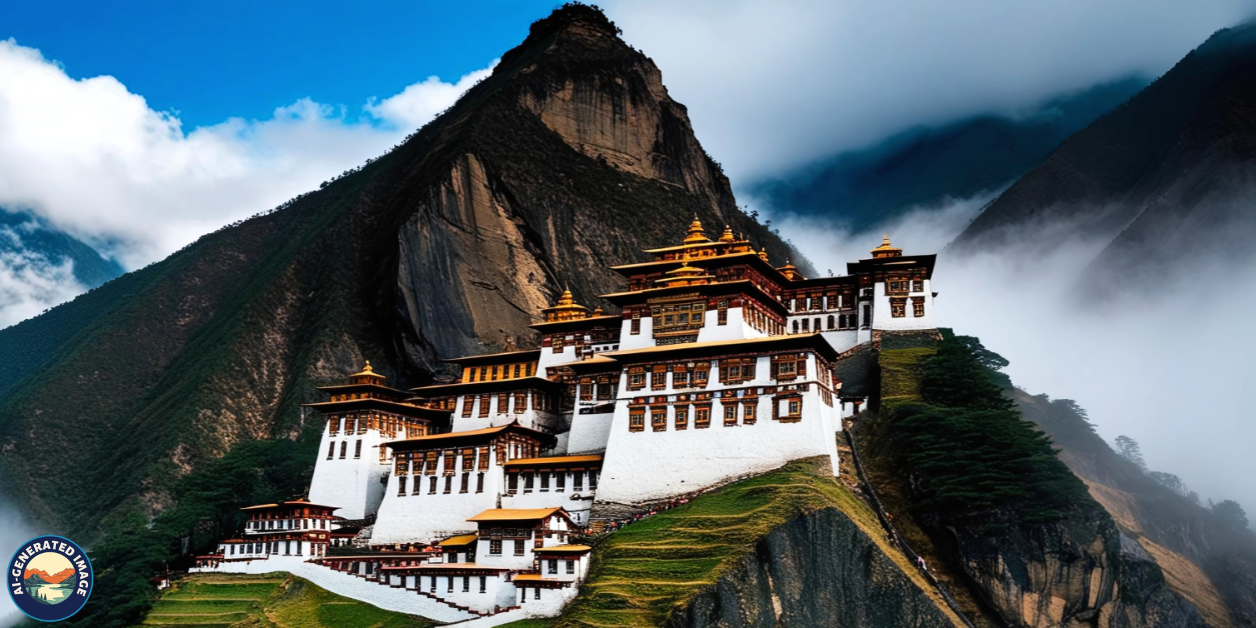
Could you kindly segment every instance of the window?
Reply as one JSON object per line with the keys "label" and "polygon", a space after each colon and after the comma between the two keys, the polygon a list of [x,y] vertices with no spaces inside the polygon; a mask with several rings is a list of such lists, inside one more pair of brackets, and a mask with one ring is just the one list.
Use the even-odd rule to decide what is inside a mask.
{"label": "window", "polygon": [[925,301],[924,297],[912,297],[913,313],[913,317],[923,317],[925,314]]}
{"label": "window", "polygon": [[469,493],[469,485],[470,473],[463,473],[461,476],[460,493]]}
{"label": "window", "polygon": [[521,375],[521,370],[522,364],[515,364],[513,367],[513,378],[519,378]]}
{"label": "window", "polygon": [[890,301],[891,316],[895,318],[906,317],[906,298],[891,298]]}
{"label": "window", "polygon": [[541,599],[541,589],[540,587],[536,587],[535,589],[534,587],[534,599],[538,600]]}
{"label": "window", "polygon": [[489,458],[489,447],[480,447],[479,452],[478,469],[481,471],[487,471],[490,465]]}
{"label": "window", "polygon": [[398,476],[398,496],[405,496],[406,492],[407,476]]}
{"label": "window", "polygon": [[902,279],[895,279],[891,278],[887,283],[887,294],[904,294],[908,292],[909,288],[909,281]]}
{"label": "window", "polygon": [[733,426],[737,425],[737,405],[734,403],[729,403],[724,406],[724,424],[727,426]]}
{"label": "window", "polygon": [[555,575],[559,573],[558,568],[558,559],[548,559],[548,574],[555,574]]}
{"label": "window", "polygon": [[612,387],[610,378],[608,376],[598,377],[597,388],[597,392],[596,396],[599,401],[606,401],[611,399],[613,387]]}
{"label": "window", "polygon": [[792,330],[794,334],[796,334],[800,332],[800,324],[798,320],[794,320],[792,323]]}
{"label": "window", "polygon": [[551,345],[552,347],[552,353],[561,353],[563,349],[563,336],[560,335],[556,335],[552,337]]}
{"label": "window", "polygon": [[630,326],[630,335],[636,335],[640,334],[640,312],[634,312],[631,319]]}
{"label": "window", "polygon": [[666,365],[655,365],[652,367],[651,378],[651,390],[664,390],[667,386],[667,369]]}
{"label": "window", "polygon": [[329,442],[329,447],[327,455],[327,459],[329,460],[333,459],[335,451],[335,445],[336,445],[335,441]]}
{"label": "window", "polygon": [[575,569],[576,561],[572,560],[566,560],[566,574],[575,574]]}
{"label": "window", "polygon": [[919,279],[912,280],[912,292],[924,292],[924,285],[923,280]]}
{"label": "window", "polygon": [[472,415],[473,397],[465,396],[462,400],[462,411],[461,416],[464,418],[470,418]]}
{"label": "window", "polygon": [[341,444],[339,459],[346,459],[348,441],[342,441]]}
{"label": "window", "polygon": [[362,443],[362,439],[358,439],[355,444],[355,448],[354,459],[360,459],[361,457]]}
{"label": "window", "polygon": [[834,330],[836,327],[836,321],[834,315],[827,315],[827,330]]}
{"label": "window", "polygon": [[477,482],[476,493],[482,493],[484,489],[484,482],[485,474],[482,472],[477,474]]}
{"label": "window", "polygon": [[584,471],[573,471],[572,475],[573,481],[573,492],[579,492],[583,491],[583,487]]}
{"label": "window", "polygon": [[527,407],[527,395],[521,391],[514,394],[514,413],[519,414],[526,412]]}
{"label": "window", "polygon": [[549,491],[550,472],[539,472],[539,477],[540,491],[545,492]]}
{"label": "window", "polygon": [[501,555],[503,550],[503,540],[490,540],[489,549],[489,554],[494,555]]}
{"label": "window", "polygon": [[680,430],[685,430],[688,426],[688,413],[687,406],[677,406],[675,413],[675,429]]}
{"label": "window", "polygon": [[667,408],[653,408],[651,413],[652,419],[652,425],[653,431],[666,431],[667,419]]}
{"label": "window", "polygon": [[776,419],[783,422],[795,422],[801,420],[801,414],[802,398],[796,394],[792,394],[788,396],[778,396],[775,400],[775,405]]}
{"label": "window", "polygon": [[555,474],[555,492],[563,492],[565,489],[566,471],[557,471]]}
{"label": "window", "polygon": [[329,434],[333,437],[337,435],[339,431],[340,421],[340,417],[334,417],[329,420]]}
{"label": "window", "polygon": [[496,414],[505,414],[509,412],[509,397],[508,393],[498,393]]}
{"label": "window", "polygon": [[596,490],[598,483],[598,470],[589,470],[589,486],[590,490]]}
{"label": "window", "polygon": [[446,494],[450,494],[452,491],[452,484],[453,476],[445,476],[445,483],[443,493]]}
{"label": "window", "polygon": [[629,425],[630,431],[644,431],[644,409],[630,409],[629,420]]}
{"label": "window", "polygon": [[475,449],[470,448],[462,450],[462,466],[461,470],[464,472],[468,472],[474,470],[475,466]]}
{"label": "window", "polygon": [[486,394],[479,396],[478,401],[479,406],[478,409],[478,417],[483,418],[488,417],[490,413],[490,396]]}
{"label": "window", "polygon": [[705,388],[707,383],[710,369],[710,361],[696,362],[693,377],[694,387]]}
{"label": "window", "polygon": [[479,593],[486,593],[486,576],[479,576]]}
{"label": "window", "polygon": [[524,493],[529,493],[533,491],[534,487],[534,474],[529,472],[530,473],[524,473]]}
{"label": "window", "polygon": [[747,425],[752,425],[755,423],[756,419],[757,399],[753,401],[745,402],[743,410],[743,423]]}
{"label": "window", "polygon": [[629,375],[628,390],[639,390],[644,388],[645,380],[644,367],[631,367],[629,371]]}
{"label": "window", "polygon": [[579,400],[583,402],[590,402],[593,398],[593,389],[592,378],[588,377],[584,377],[579,379]]}
{"label": "window", "polygon": [[429,479],[429,494],[436,494],[437,490],[437,477],[432,475]]}
{"label": "window", "polygon": [[658,305],[653,307],[651,311],[653,331],[655,335],[668,332],[696,329],[702,326],[703,312],[706,306],[705,302]]}
{"label": "window", "polygon": [[513,494],[517,493],[518,489],[518,479],[519,475],[516,473],[511,473],[508,477],[508,493]]}
{"label": "window", "polygon": [[710,406],[698,406],[695,409],[694,424],[695,428],[700,429],[709,427],[710,421]]}
{"label": "window", "polygon": [[802,319],[802,332],[806,333],[810,332],[810,319]]}
{"label": "window", "polygon": [[862,308],[862,327],[866,328],[870,325],[871,313],[871,306],[866,304]]}
{"label": "window", "polygon": [[525,541],[521,539],[515,539],[514,542],[514,556],[521,556],[525,555]]}

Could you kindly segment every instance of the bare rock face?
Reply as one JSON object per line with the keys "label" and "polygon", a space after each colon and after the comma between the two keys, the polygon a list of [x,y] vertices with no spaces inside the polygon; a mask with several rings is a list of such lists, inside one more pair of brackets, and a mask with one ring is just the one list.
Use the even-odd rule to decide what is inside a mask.
{"label": "bare rock face", "polygon": [[[382,157],[269,213],[216,232],[164,260],[0,333],[0,372],[0,448],[24,455],[0,457],[6,495],[47,528],[89,539],[106,517],[140,511],[149,516],[165,507],[172,482],[241,442],[262,438],[299,438],[310,429],[297,404],[318,398],[312,386],[338,381],[369,359],[395,388],[427,384],[443,369],[442,358],[534,346],[531,324],[568,284],[579,301],[593,308],[597,295],[622,289],[622,279],[606,267],[641,260],[641,249],[677,243],[695,214],[717,234],[725,225],[745,234],[779,263],[790,257],[810,275],[797,252],[738,209],[728,181],[694,138],[684,107],[669,98],[654,63],[619,39],[616,27],[591,6],[570,5],[533,24],[527,40],[504,55],[492,75],[468,91],[456,105]],[[92,465],[62,465],[68,452]]]}
{"label": "bare rock face", "polygon": [[992,536],[973,536],[966,530],[956,535],[965,570],[984,599],[1011,625],[1038,628],[1085,626],[1108,628],[1144,626],[1206,626],[1196,608],[1169,589],[1159,567],[1138,543],[1117,532],[1112,522],[1099,515],[1092,520],[1037,526],[1027,530],[1019,529]]}
{"label": "bare rock face", "polygon": [[773,530],[759,542],[754,552],[714,586],[675,612],[666,624],[671,628],[808,628],[830,626],[857,626],[862,628],[947,627],[958,625],[865,534],[838,509],[828,508],[803,515]]}

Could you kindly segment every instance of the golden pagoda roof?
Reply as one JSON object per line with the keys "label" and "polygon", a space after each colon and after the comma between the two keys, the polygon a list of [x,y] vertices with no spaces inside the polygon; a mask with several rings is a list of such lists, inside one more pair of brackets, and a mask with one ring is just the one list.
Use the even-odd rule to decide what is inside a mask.
{"label": "golden pagoda roof", "polygon": [[363,370],[350,376],[351,378],[362,377],[368,377],[382,379],[386,379],[386,377],[374,372],[368,359]]}
{"label": "golden pagoda roof", "polygon": [[703,231],[703,227],[696,214],[694,219],[687,231],[687,235],[683,242],[685,244],[693,244],[710,242],[710,239],[706,237]]}
{"label": "golden pagoda roof", "polygon": [[719,242],[724,242],[729,243],[737,241],[731,230],[730,226],[726,225],[724,230],[722,234],[718,239]]}
{"label": "golden pagoda roof", "polygon": [[546,322],[580,319],[587,318],[590,313],[589,308],[575,303],[574,298],[569,288],[566,288],[555,305],[542,309]]}
{"label": "golden pagoda roof", "polygon": [[788,259],[784,266],[777,268],[788,280],[805,279],[797,270],[797,269]]}
{"label": "golden pagoda roof", "polygon": [[875,258],[892,257],[898,257],[902,255],[902,249],[892,246],[888,234],[885,234],[883,238],[883,243],[879,246],[871,250],[872,256]]}
{"label": "golden pagoda roof", "polygon": [[468,545],[478,539],[478,534],[474,533],[452,536],[435,544],[442,547],[456,547]]}

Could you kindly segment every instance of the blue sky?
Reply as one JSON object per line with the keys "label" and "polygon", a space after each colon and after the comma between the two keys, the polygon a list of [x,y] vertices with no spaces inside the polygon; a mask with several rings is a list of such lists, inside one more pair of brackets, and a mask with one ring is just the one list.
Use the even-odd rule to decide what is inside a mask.
{"label": "blue sky", "polygon": [[0,38],[15,38],[19,45],[36,48],[62,63],[70,77],[114,76],[158,111],[177,111],[186,128],[219,123],[230,117],[269,119],[275,108],[308,97],[320,103],[358,106],[372,96],[386,97],[429,75],[455,78],[479,69],[524,38],[531,22],[550,13],[556,1],[482,0],[471,2],[396,1],[356,3],[311,0],[180,2],[153,0],[111,2],[49,0],[7,3],[0,25]]}

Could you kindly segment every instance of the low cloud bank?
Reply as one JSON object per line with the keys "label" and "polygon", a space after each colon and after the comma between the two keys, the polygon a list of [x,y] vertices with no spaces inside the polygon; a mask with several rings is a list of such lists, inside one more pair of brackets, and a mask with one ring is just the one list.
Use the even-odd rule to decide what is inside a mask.
{"label": "low cloud bank", "polygon": [[940,253],[933,286],[939,293],[934,309],[939,324],[982,339],[984,344],[1011,360],[1008,372],[1017,385],[1032,393],[1074,399],[1087,410],[1099,433],[1110,442],[1123,433],[1138,441],[1150,469],[1178,474],[1190,488],[1213,500],[1236,499],[1250,512],[1256,509],[1256,488],[1245,479],[1256,476],[1256,457],[1250,456],[1250,443],[1256,440],[1249,390],[1256,379],[1256,334],[1247,323],[1256,304],[1256,266],[1251,257],[1199,257],[1172,267],[1171,273],[1135,283],[1122,280],[1119,272],[1099,302],[1085,297],[1094,286],[1083,285],[1095,270],[1091,264],[1107,244],[1107,238],[1085,241],[1074,239],[1064,246],[1045,251],[1032,236],[1002,248],[963,258],[942,248],[965,227],[988,198],[980,197],[909,215],[895,223],[862,233],[820,230],[814,222],[776,216],[783,235],[792,239],[818,268],[844,273],[846,261],[866,257],[885,230],[906,253]]}

